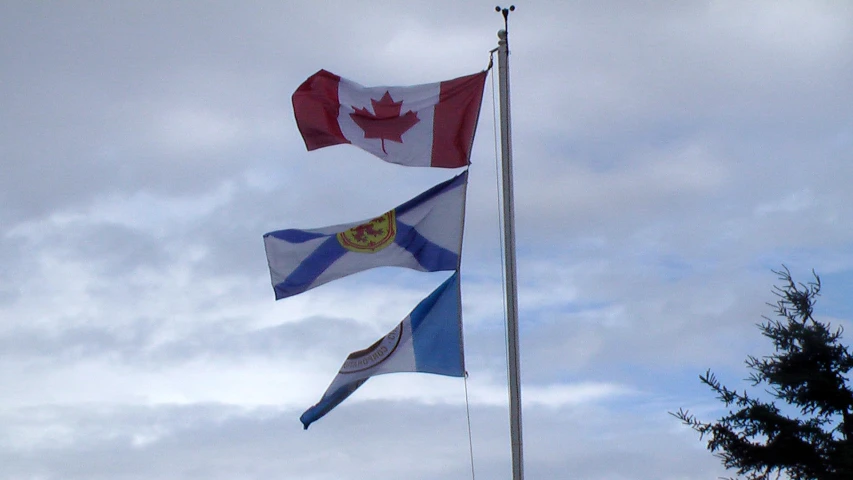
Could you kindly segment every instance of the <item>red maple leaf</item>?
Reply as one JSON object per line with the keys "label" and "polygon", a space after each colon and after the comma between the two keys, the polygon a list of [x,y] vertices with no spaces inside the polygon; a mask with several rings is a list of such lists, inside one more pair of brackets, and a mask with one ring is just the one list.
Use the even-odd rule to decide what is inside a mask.
{"label": "red maple leaf", "polygon": [[371,139],[380,139],[383,152],[387,154],[383,141],[388,140],[403,144],[402,135],[420,121],[416,113],[410,110],[401,116],[402,101],[395,103],[387,90],[379,101],[371,99],[375,114],[370,112],[365,108],[352,107],[355,111],[349,115],[353,120],[364,132],[364,138]]}

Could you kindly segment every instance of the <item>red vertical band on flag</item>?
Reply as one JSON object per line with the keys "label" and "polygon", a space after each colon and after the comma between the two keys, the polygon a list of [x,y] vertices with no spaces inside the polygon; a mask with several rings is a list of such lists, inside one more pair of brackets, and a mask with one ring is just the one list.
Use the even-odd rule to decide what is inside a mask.
{"label": "red vertical band on flag", "polygon": [[350,143],[344,136],[338,123],[339,107],[338,89],[340,77],[324,70],[320,70],[302,83],[294,93],[292,97],[293,108],[298,128],[309,151],[336,144]]}
{"label": "red vertical band on flag", "polygon": [[434,110],[433,141],[431,167],[453,168],[462,167],[468,165],[479,114],[487,71],[440,83],[440,99]]}

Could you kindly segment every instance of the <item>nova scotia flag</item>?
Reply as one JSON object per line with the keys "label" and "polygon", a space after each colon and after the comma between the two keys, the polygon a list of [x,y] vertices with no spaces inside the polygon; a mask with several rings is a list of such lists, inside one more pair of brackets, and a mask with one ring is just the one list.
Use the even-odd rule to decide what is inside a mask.
{"label": "nova scotia flag", "polygon": [[276,300],[292,296],[339,278],[380,266],[398,266],[423,271],[453,271],[458,269],[461,251],[467,176],[467,171],[451,179],[435,186],[411,200],[372,220],[309,230],[287,229],[264,234],[265,247]]}
{"label": "nova scotia flag", "polygon": [[458,272],[454,272],[452,276],[416,306],[414,310],[396,327],[385,336],[366,349],[351,353],[326,391],[319,403],[308,409],[299,419],[306,430],[311,423],[321,418],[343,401],[372,376],[397,372],[418,372],[460,377],[464,376],[464,361]]}

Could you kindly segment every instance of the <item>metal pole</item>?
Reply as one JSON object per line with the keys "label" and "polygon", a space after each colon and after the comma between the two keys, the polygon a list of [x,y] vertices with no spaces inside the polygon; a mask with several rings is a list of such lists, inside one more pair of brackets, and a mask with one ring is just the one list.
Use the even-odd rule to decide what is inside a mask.
{"label": "metal pole", "polygon": [[[500,110],[501,132],[504,235],[504,244],[506,283],[507,317],[507,354],[508,372],[513,480],[523,480],[523,455],[520,377],[517,289],[514,220],[512,159],[508,53],[508,31],[504,29],[498,32],[499,41],[498,45]],[[506,22],[508,14],[514,7],[502,10],[498,7]]]}

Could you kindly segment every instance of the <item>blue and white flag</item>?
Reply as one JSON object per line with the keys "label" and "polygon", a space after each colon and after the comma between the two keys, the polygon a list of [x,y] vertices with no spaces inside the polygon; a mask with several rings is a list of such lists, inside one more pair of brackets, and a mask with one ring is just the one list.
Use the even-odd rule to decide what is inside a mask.
{"label": "blue and white flag", "polygon": [[371,220],[310,230],[287,229],[264,234],[265,247],[276,300],[292,296],[336,279],[362,271],[381,266],[400,266],[422,271],[452,271],[458,269],[462,243],[467,171],[451,179],[435,186],[411,200],[384,214]]}
{"label": "blue and white flag", "polygon": [[299,417],[305,428],[322,417],[344,400],[372,376],[397,372],[420,372],[459,377],[464,376],[464,361],[458,272],[455,273],[417,306],[395,329],[366,349],[351,353],[318,404],[311,407]]}

